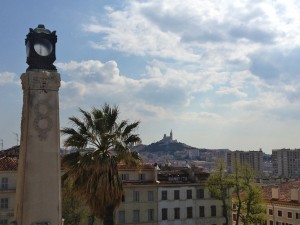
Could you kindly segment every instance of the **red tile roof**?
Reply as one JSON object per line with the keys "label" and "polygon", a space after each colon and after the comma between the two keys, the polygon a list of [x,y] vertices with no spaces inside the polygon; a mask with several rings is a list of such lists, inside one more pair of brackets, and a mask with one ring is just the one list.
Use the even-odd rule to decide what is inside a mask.
{"label": "red tile roof", "polygon": [[263,190],[265,199],[271,200],[272,198],[272,188],[274,187],[278,187],[279,195],[279,201],[291,201],[291,190],[297,188],[295,189],[300,188],[300,181],[290,181],[292,182],[287,182],[274,185],[262,186]]}
{"label": "red tile roof", "polygon": [[1,158],[0,159],[0,171],[16,171],[18,166],[18,162],[17,158],[7,157],[6,156]]}

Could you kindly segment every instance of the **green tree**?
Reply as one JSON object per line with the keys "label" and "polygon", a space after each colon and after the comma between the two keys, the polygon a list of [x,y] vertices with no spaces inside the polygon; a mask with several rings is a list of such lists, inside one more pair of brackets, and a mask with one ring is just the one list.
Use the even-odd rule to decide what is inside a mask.
{"label": "green tree", "polygon": [[[102,220],[104,225],[114,225],[114,211],[121,201],[123,192],[122,182],[119,177],[117,165],[121,162],[133,165],[137,165],[142,161],[137,153],[130,151],[134,144],[142,142],[137,134],[132,133],[139,126],[139,121],[131,123],[126,120],[118,121],[119,111],[117,106],[112,107],[106,103],[100,109],[94,108],[89,112],[79,109],[80,113],[82,114],[82,118],[74,117],[69,117],[72,127],[66,127],[61,130],[62,134],[67,136],[64,142],[65,147],[75,147],[77,151],[68,155],[63,158],[62,163],[66,172],[63,177],[64,181],[66,179],[70,181],[75,195],[81,198],[89,208],[92,215]],[[87,147],[95,149],[91,151],[85,151]]]}
{"label": "green tree", "polygon": [[64,225],[77,225],[86,220],[87,216],[89,215],[87,211],[80,200],[73,195],[71,184],[66,180],[62,185],[62,216],[64,220]]}
{"label": "green tree", "polygon": [[[223,215],[225,218],[227,224],[229,224],[231,211],[234,210],[237,216],[236,220],[236,224],[240,224],[240,220],[244,225],[255,224],[262,224],[265,220],[265,210],[263,202],[263,198],[262,189],[258,186],[253,183],[254,176],[254,172],[252,168],[248,165],[242,165],[236,161],[235,164],[235,170],[233,174],[228,174],[225,172],[225,168],[224,164],[222,160],[217,162],[215,171],[211,173],[208,182],[208,187],[213,196],[218,199],[222,201],[223,209]],[[230,199],[232,199],[232,204],[235,206],[232,210],[232,207]]]}
{"label": "green tree", "polygon": [[230,176],[226,175],[225,170],[224,162],[222,160],[218,160],[217,162],[215,171],[211,173],[208,179],[208,188],[212,195],[217,199],[221,200],[222,201],[223,213],[224,218],[225,216],[226,225],[230,224],[230,220],[231,216],[230,217],[231,207],[231,200],[230,202],[231,196],[230,189],[233,185],[232,180]]}
{"label": "green tree", "polygon": [[250,165],[241,165],[236,161],[236,169],[234,175],[234,194],[235,198],[234,198],[233,202],[237,207],[237,219],[236,223],[238,224],[240,220],[246,225],[255,224],[263,224],[266,218],[265,213],[265,208],[263,202],[263,193],[261,188],[253,183],[254,176],[254,172]]}

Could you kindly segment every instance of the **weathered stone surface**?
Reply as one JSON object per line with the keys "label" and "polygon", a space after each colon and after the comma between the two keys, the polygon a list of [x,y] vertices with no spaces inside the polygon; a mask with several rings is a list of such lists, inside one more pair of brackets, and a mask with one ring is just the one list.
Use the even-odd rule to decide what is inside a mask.
{"label": "weathered stone surface", "polygon": [[42,70],[38,71],[29,71],[21,75],[23,94],[23,106],[21,132],[21,137],[20,156],[18,170],[17,197],[17,202],[15,212],[17,225],[29,225],[47,222],[53,225],[57,225],[61,224],[61,215],[60,174],[60,140],[59,117],[59,103],[58,92],[60,85],[60,74],[55,72],[50,72]]}

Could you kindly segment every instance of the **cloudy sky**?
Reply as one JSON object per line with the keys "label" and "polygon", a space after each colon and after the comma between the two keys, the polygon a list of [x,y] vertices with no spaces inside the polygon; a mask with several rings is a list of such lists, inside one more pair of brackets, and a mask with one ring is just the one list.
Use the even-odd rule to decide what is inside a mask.
{"label": "cloudy sky", "polygon": [[60,92],[60,118],[62,127],[68,126],[68,117],[78,114],[78,107],[88,110],[93,106],[100,107],[105,102],[119,105],[122,119],[141,120],[139,132],[144,144],[148,144],[159,140],[172,129],[175,137],[179,141],[200,148],[228,148],[232,150],[257,150],[261,148],[268,153],[277,148],[300,148],[300,142],[300,37],[300,1],[294,0],[279,1],[275,0],[163,0],[90,0],[80,1],[62,0],[42,1],[38,0],[20,1],[2,0],[0,11],[1,18],[0,53],[0,145],[3,139],[4,149],[16,144],[20,128],[22,101],[22,91],[20,83],[20,75],[27,69],[24,40],[30,28],[34,28],[39,24],[45,24],[46,28],[57,31],[58,38],[56,67],[62,78]]}

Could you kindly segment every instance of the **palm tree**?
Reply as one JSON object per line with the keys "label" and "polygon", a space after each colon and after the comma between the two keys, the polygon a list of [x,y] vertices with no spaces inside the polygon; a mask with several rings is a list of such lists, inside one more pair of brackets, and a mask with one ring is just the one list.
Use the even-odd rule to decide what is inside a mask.
{"label": "palm tree", "polygon": [[[67,136],[64,142],[65,147],[75,147],[77,151],[67,155],[63,158],[62,162],[65,172],[63,179],[71,181],[75,195],[84,200],[89,208],[92,214],[102,220],[104,225],[114,225],[114,213],[115,209],[121,202],[123,192],[122,183],[119,177],[117,165],[122,162],[128,164],[137,165],[142,161],[137,153],[129,151],[133,145],[142,141],[137,134],[131,134],[139,126],[139,121],[130,123],[126,120],[118,121],[119,111],[117,106],[112,107],[105,103],[101,109],[94,108],[89,112],[79,109],[82,115],[82,119],[75,117],[69,117],[72,127],[70,128],[64,128],[61,130],[62,134]],[[91,151],[86,151],[87,147],[95,149]]]}

